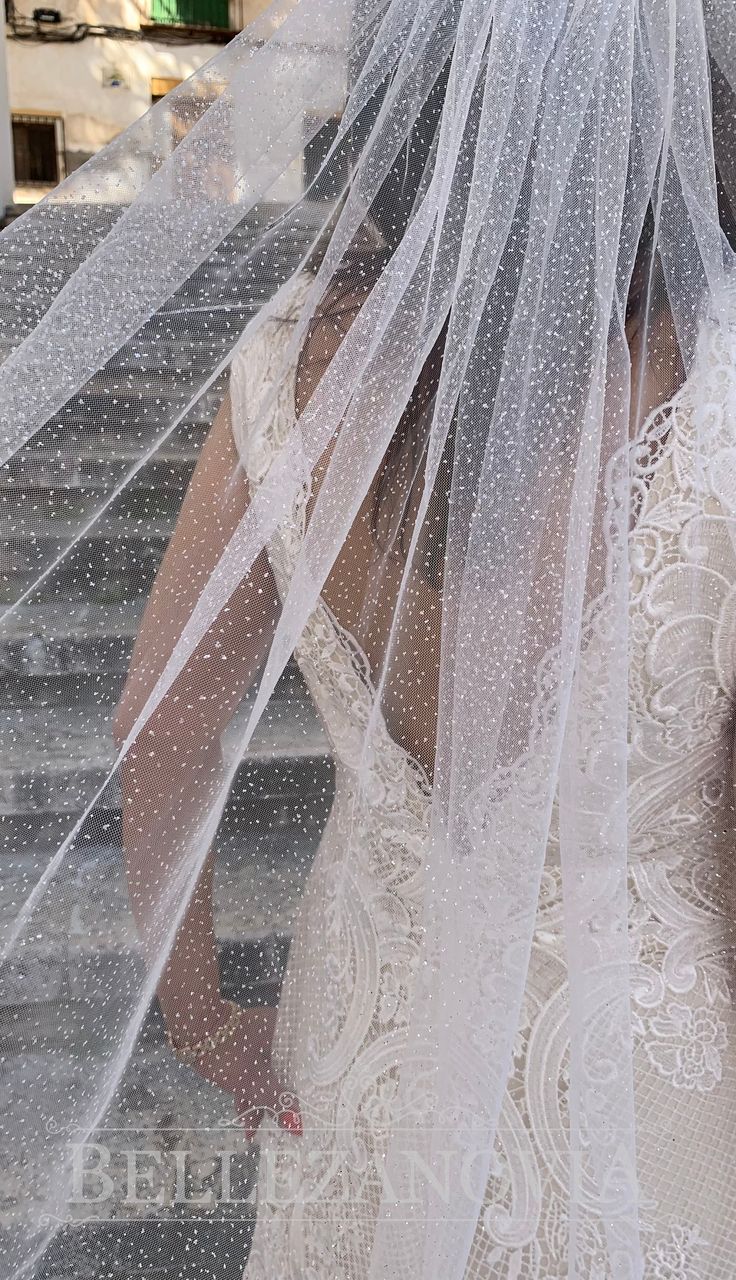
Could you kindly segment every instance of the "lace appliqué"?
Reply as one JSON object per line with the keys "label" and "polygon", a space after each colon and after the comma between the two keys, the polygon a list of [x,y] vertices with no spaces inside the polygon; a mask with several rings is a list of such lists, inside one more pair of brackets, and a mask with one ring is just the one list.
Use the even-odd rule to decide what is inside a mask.
{"label": "lace appliqu\u00e9", "polygon": [[[634,523],[629,540],[631,570],[628,917],[633,979],[637,1087],[655,1098],[666,1128],[673,1098],[712,1099],[722,1081],[732,1028],[729,966],[734,952],[724,917],[723,858],[732,857],[734,830],[726,784],[736,651],[736,452],[730,444],[736,412],[736,342],[729,332],[707,327],[695,374],[674,401],[652,416],[633,455]],[[375,1175],[397,1116],[397,1072],[412,987],[417,980],[423,852],[429,825],[431,789],[420,767],[391,737],[376,711],[366,656],[320,600],[299,642],[296,656],[329,736],[338,770],[337,796],[307,887],[282,995],[284,1010],[275,1044],[283,1070],[300,1069],[296,1085],[306,1119],[309,1159],[295,1140],[269,1124],[264,1127],[258,1221],[247,1271],[248,1280],[360,1280],[382,1191]],[[498,1280],[547,1280],[566,1273],[569,1191],[567,982],[559,857],[553,828],[538,904],[532,956],[488,1190],[466,1275]],[[666,1204],[656,1177],[652,1196],[645,1177],[642,1219],[646,1280],[725,1280],[700,1227]],[[240,443],[252,481],[258,481],[294,421],[293,381],[283,377],[284,324],[265,328],[247,353],[251,394],[256,400],[280,378],[267,430]],[[307,481],[270,549],[278,589],[285,589],[304,534],[309,487]],[[592,1280],[610,1280],[599,1222],[591,1217],[576,1234],[582,1272]],[[643,1156],[656,1162],[660,1135],[648,1114]],[[416,1063],[413,1104],[421,1108],[428,1084]],[[526,783],[516,771],[512,785],[537,786],[531,768]],[[318,993],[309,988],[316,968],[320,973]],[[362,1213],[346,1215],[346,1196]],[[517,850],[526,842],[514,827]]]}
{"label": "lace appliqu\u00e9", "polygon": [[675,1089],[710,1093],[719,1084],[730,1032],[723,1015],[731,1009],[732,907],[725,870],[733,861],[735,827],[729,781],[736,642],[736,450],[733,445],[736,416],[736,337],[727,329],[709,324],[704,329],[694,374],[673,403],[652,416],[634,460],[634,477],[642,507],[632,541],[630,827],[632,895],[647,908],[646,923],[637,937],[635,981],[638,1038],[653,1069]]}

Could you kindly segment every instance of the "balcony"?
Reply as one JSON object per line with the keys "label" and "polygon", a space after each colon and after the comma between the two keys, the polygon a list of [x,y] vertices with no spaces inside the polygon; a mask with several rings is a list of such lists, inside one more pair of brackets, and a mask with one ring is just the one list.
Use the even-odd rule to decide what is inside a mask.
{"label": "balcony", "polygon": [[191,26],[198,27],[211,27],[221,29],[230,29],[229,0],[152,0],[150,20],[154,24]]}
{"label": "balcony", "polygon": [[155,40],[156,32],[165,29],[191,35],[206,42],[225,43],[245,27],[253,15],[253,0],[150,0],[149,21],[142,25],[142,30]]}

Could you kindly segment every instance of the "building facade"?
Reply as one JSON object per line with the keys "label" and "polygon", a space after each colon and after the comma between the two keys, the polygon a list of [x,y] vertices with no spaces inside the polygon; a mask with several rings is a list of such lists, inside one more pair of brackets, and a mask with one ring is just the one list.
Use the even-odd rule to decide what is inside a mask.
{"label": "building facade", "polygon": [[51,6],[21,13],[14,0],[6,0],[7,65],[15,167],[15,200],[20,203],[34,202],[144,113],[149,106],[207,62],[266,7],[267,0],[52,0]]}

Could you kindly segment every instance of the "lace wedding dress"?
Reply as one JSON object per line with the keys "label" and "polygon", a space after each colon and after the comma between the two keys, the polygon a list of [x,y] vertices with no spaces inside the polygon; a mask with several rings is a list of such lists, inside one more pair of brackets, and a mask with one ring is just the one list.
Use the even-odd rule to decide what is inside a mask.
{"label": "lace wedding dress", "polygon": [[[736,651],[736,555],[732,517],[736,486],[736,332],[705,337],[696,372],[673,403],[652,415],[634,461],[636,522],[631,533],[630,845],[629,924],[634,987],[635,1079],[642,1232],[647,1280],[731,1280],[736,1256],[736,1019],[732,996],[733,920],[736,916],[736,840],[731,789],[731,742]],[[419,950],[422,851],[429,823],[431,788],[422,767],[378,723],[367,762],[362,736],[374,702],[369,665],[360,647],[321,600],[311,617],[295,655],[329,739],[336,770],[336,795],[299,910],[281,1000],[274,1051],[278,1069],[299,1097],[305,1129],[301,1139],[263,1121],[257,1222],[246,1280],[364,1280],[380,1187],[376,1176],[396,1092],[401,1047]],[[486,1199],[466,1273],[467,1278],[548,1280],[566,1275],[566,1207],[569,1196],[569,1141],[566,1122],[566,970],[559,861],[553,821],[523,1010]],[[266,421],[256,428],[257,413],[285,351],[306,283],[303,279],[277,319],[268,322],[233,363],[231,387],[234,436],[252,487],[257,486],[294,419],[294,377],[282,381]],[[304,534],[307,486],[269,552],[277,588],[284,589]],[[711,434],[710,467],[697,469],[687,440],[694,413]],[[582,1273],[595,1280],[608,1276],[601,1237],[592,1226]]]}

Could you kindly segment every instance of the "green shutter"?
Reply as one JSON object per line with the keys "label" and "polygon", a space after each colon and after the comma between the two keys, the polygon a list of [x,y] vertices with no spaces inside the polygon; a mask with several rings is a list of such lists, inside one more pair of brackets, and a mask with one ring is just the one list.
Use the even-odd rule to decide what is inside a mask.
{"label": "green shutter", "polygon": [[170,25],[177,24],[192,26],[206,26],[223,29],[229,29],[228,0],[151,0],[151,22]]}

